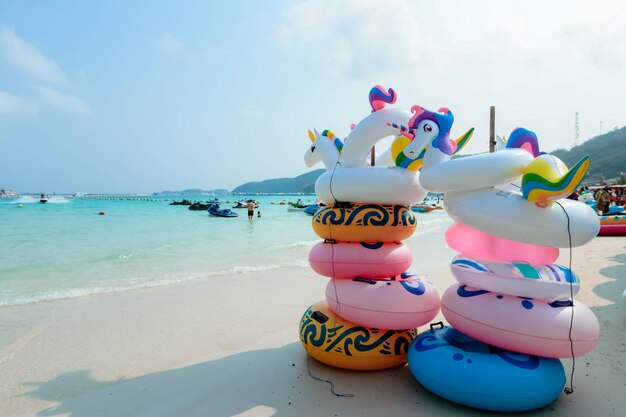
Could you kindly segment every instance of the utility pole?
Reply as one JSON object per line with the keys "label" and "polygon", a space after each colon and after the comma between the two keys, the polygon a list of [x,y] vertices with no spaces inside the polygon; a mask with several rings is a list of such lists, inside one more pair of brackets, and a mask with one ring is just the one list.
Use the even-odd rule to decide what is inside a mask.
{"label": "utility pole", "polygon": [[573,147],[575,147],[579,145],[579,113],[575,111],[575,115],[574,134]]}
{"label": "utility pole", "polygon": [[495,134],[495,106],[491,106],[490,109],[490,127],[489,152],[491,153],[495,152],[496,143]]}

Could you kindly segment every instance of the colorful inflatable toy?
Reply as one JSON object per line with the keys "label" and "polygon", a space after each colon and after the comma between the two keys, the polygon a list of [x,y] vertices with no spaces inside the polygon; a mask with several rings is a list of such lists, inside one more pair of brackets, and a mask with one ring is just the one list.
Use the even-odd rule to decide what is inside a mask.
{"label": "colorful inflatable toy", "polygon": [[626,235],[626,215],[607,215],[601,217],[600,223],[600,227],[599,236],[621,236]]}
{"label": "colorful inflatable toy", "polygon": [[470,287],[478,288],[501,294],[541,300],[546,301],[567,300],[578,293],[580,284],[578,277],[566,267],[555,264],[534,265],[524,262],[507,262],[489,261],[461,256],[456,256],[451,263],[451,271],[457,281]]}
{"label": "colorful inflatable toy", "polygon": [[384,242],[398,242],[408,238],[414,233],[416,226],[416,218],[407,206],[394,205],[358,204],[345,207],[328,206],[316,212],[312,221],[313,228],[316,234],[322,238],[338,241],[361,242],[379,241]]}
{"label": "colorful inflatable toy", "polygon": [[508,192],[492,188],[471,191],[448,193],[444,201],[444,205],[448,214],[458,222],[492,235],[529,244],[564,248],[584,245],[593,239],[598,234],[600,227],[598,217],[590,207],[583,203],[574,200],[562,199],[556,204],[545,207],[540,207],[527,200],[519,193]]}
{"label": "colorful inflatable toy", "polygon": [[429,282],[410,273],[387,279],[372,279],[358,278],[351,280],[330,280],[326,288],[326,301],[332,310],[346,319],[358,324],[370,327],[389,329],[407,329],[419,327],[430,322],[439,313],[440,303],[439,291]]}
{"label": "colorful inflatable toy", "polygon": [[345,369],[364,371],[380,370],[399,366],[405,363],[409,346],[416,334],[415,330],[403,330],[399,331],[370,328],[352,323],[335,314],[324,301],[315,304],[308,308],[302,317],[299,328],[300,340],[308,354],[317,360],[328,365]]}
{"label": "colorful inflatable toy", "polygon": [[[447,321],[458,330],[469,336],[486,343],[516,352],[554,358],[564,358],[574,356],[581,356],[591,352],[598,342],[600,334],[598,321],[592,311],[581,302],[562,301],[548,302],[499,294],[458,284],[448,288],[442,297],[442,311]],[[570,324],[571,326],[571,339],[570,343]],[[572,323],[572,313],[575,318]]]}
{"label": "colorful inflatable toy", "polygon": [[305,162],[308,167],[311,167],[320,162],[323,163],[327,170],[335,167],[339,158],[343,145],[340,139],[336,137],[332,131],[326,129],[320,134],[315,128],[314,132],[309,131],[309,137],[312,143],[306,152],[304,158]]}
{"label": "colorful inflatable toy", "polygon": [[472,407],[486,410],[512,412],[530,410],[545,406],[558,398],[566,382],[564,369],[560,361],[541,357],[510,352],[486,344],[465,335],[453,328],[447,327],[440,329],[426,331],[417,336],[412,343],[408,355],[410,369],[415,378],[428,390],[446,399]]}
{"label": "colorful inflatable toy", "polygon": [[409,247],[399,242],[385,243],[374,243],[358,242],[339,243],[321,242],[312,248],[309,254],[309,262],[313,270],[319,274],[328,277],[339,279],[352,279],[356,277],[377,278],[385,278],[400,275],[410,267],[412,260],[412,253]]}
{"label": "colorful inflatable toy", "polygon": [[560,252],[558,248],[530,244],[502,238],[485,233],[460,223],[455,223],[446,230],[445,236],[447,244],[454,250],[467,256],[490,260],[506,262],[522,261],[533,264],[550,264],[556,262]]}

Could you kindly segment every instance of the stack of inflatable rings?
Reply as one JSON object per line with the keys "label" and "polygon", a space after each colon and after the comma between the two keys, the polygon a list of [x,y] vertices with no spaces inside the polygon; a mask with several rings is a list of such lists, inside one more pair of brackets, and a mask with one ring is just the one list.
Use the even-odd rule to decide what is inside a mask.
{"label": "stack of inflatable rings", "polygon": [[[538,246],[494,236],[460,223],[456,223],[446,231],[446,240],[452,248],[462,253],[451,262],[451,272],[459,283],[448,288],[442,298],[442,313],[453,328],[424,333],[413,342],[409,355],[409,365],[416,379],[434,393],[455,402],[482,409],[501,411],[523,411],[545,406],[558,397],[565,383],[564,368],[558,359],[584,355],[595,347],[599,338],[599,324],[591,310],[579,301],[573,302],[571,297],[579,291],[580,279],[566,267],[553,264],[559,254],[558,248]],[[449,382],[459,379],[468,390]],[[570,342],[570,325],[573,316]]]}
{"label": "stack of inflatable rings", "polygon": [[343,206],[327,206],[317,211],[312,220],[314,230],[324,241],[316,245],[309,254],[310,265],[318,274],[331,278],[326,289],[326,299],[309,307],[303,316],[300,325],[300,339],[308,353],[317,360],[335,367],[357,370],[378,370],[402,365],[406,360],[409,345],[415,336],[415,328],[431,321],[439,311],[440,301],[438,292],[430,282],[406,272],[412,261],[411,251],[401,241],[411,236],[416,226],[416,219],[409,208],[401,205],[352,204]]}

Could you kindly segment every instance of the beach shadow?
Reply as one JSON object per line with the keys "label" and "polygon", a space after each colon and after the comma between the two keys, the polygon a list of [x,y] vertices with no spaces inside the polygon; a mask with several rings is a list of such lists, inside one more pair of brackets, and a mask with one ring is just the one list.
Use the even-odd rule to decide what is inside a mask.
{"label": "beach shadow", "polygon": [[[606,258],[609,261],[613,263],[617,263],[617,265],[613,265],[600,269],[599,273],[604,276],[611,279],[611,281],[598,285],[594,289],[594,293],[607,300],[614,302],[616,308],[622,304],[622,294],[626,286],[626,246],[623,251],[625,252],[618,255]],[[597,307],[596,309],[602,309],[605,307]]]}
{"label": "beach shadow", "polygon": [[[389,415],[404,416],[427,415],[466,416],[494,416],[502,413],[480,411],[449,402],[429,392],[414,379],[406,366],[375,372],[357,372],[332,368],[310,359],[310,368],[314,376],[334,382],[338,394],[353,394],[355,397],[338,397],[331,394],[329,384],[311,378],[307,371],[307,356],[298,342],[283,347],[243,352],[215,360],[118,381],[97,381],[86,371],[77,371],[63,374],[48,382],[37,382],[28,384],[36,388],[24,395],[51,402],[59,402],[56,406],[42,410],[36,415],[45,417],[63,415],[71,417],[163,417],[167,416],[206,417],[238,416],[242,417],[341,416],[376,416]],[[558,407],[556,403],[529,413],[516,413],[517,416],[548,414]],[[68,393],[68,384],[80,386]]]}

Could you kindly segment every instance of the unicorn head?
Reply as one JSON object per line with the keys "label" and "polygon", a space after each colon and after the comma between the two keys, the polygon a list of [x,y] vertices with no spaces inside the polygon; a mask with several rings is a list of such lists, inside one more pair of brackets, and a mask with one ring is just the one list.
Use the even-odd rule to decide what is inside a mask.
{"label": "unicorn head", "polygon": [[317,163],[322,162],[328,170],[329,169],[335,166],[340,155],[343,145],[342,141],[330,130],[325,130],[321,133],[314,128],[314,132],[308,131],[309,137],[312,143],[305,153],[304,158],[305,162],[308,167],[311,167]]}
{"label": "unicorn head", "polygon": [[428,148],[436,149],[448,159],[457,149],[457,142],[450,140],[450,132],[454,119],[453,114],[446,108],[440,108],[437,113],[429,111],[416,105],[411,108],[413,115],[409,121],[407,126],[398,125],[391,123],[389,125],[395,127],[399,130],[401,135],[396,141],[396,147],[392,143],[392,148],[402,152],[395,152],[394,158],[397,162],[399,158],[417,168],[422,165],[413,163],[424,158]]}

